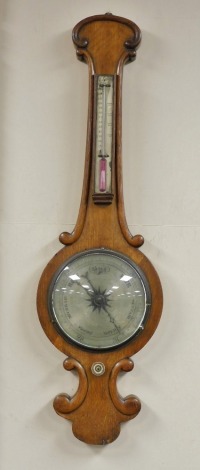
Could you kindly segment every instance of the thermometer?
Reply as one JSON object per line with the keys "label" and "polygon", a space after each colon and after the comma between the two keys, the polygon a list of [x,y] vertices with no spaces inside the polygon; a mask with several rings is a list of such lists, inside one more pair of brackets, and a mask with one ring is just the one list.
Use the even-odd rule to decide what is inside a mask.
{"label": "thermometer", "polygon": [[94,143],[93,154],[95,162],[94,189],[94,193],[93,198],[96,203],[103,202],[103,194],[110,195],[112,200],[112,168],[114,141],[113,135],[114,131],[114,121],[113,117],[114,103],[113,95],[114,91],[114,75],[97,75],[95,78],[95,114]]}

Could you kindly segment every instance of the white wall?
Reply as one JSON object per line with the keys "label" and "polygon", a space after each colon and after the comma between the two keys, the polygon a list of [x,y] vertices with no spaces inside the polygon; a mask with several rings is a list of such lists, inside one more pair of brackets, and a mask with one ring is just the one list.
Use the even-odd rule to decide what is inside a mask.
{"label": "white wall", "polygon": [[[200,51],[200,4],[198,0],[151,0],[100,0],[1,0],[1,82],[0,87],[1,141],[1,271],[1,424],[1,470],[40,470],[89,469],[180,470],[199,470],[200,394],[199,360],[200,350],[199,268],[200,264]],[[156,333],[146,347],[135,356],[135,371],[119,379],[119,389],[122,394],[135,393],[142,399],[142,410],[136,419],[124,425],[117,441],[106,447],[92,447],[76,440],[71,433],[71,424],[56,415],[51,407],[54,396],[62,391],[75,392],[77,385],[76,377],[62,369],[63,355],[53,347],[42,331],[36,314],[35,299],[38,280],[45,265],[60,247],[57,236],[65,229],[72,230],[76,221],[80,198],[84,158],[87,106],[87,67],[77,61],[71,38],[71,30],[78,21],[88,16],[107,12],[130,18],[142,28],[143,40],[135,63],[126,67],[124,73],[123,108],[123,147],[126,213],[132,233],[142,232],[146,241],[143,250],[157,268],[163,284],[165,304],[162,320]]]}

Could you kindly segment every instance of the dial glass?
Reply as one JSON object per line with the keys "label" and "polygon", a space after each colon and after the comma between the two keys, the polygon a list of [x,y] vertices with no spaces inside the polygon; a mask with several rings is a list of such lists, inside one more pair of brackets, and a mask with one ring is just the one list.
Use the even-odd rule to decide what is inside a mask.
{"label": "dial glass", "polygon": [[116,347],[126,342],[143,330],[151,303],[151,297],[148,283],[142,271],[131,260],[116,252],[103,249],[89,250],[78,254],[67,261],[56,274],[49,289],[49,310],[52,322],[64,338],[86,348],[105,350]]}

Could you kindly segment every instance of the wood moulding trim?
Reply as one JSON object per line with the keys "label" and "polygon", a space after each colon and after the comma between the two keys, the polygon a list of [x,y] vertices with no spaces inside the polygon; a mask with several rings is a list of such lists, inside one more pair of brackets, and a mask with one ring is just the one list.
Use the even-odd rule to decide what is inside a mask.
{"label": "wood moulding trim", "polygon": [[[80,33],[83,27],[93,22],[104,22],[108,21],[120,23],[131,28],[133,35],[124,42],[125,49],[116,61],[116,72],[115,101],[118,105],[115,111],[116,121],[115,146],[115,163],[117,179],[116,182],[116,201],[119,223],[123,236],[130,245],[136,248],[142,247],[144,240],[143,235],[132,235],[129,231],[125,215],[123,195],[122,170],[121,143],[122,138],[121,131],[122,112],[121,108],[122,90],[122,85],[123,65],[133,61],[136,57],[136,50],[139,46],[141,41],[141,32],[138,26],[130,20],[107,13],[102,15],[91,16],[79,22],[73,30],[72,37],[74,43],[77,47],[76,52],[78,59],[88,64],[89,70],[89,89],[88,120],[85,163],[84,181],[79,212],[77,222],[72,233],[62,232],[59,238],[60,242],[65,245],[70,245],[77,241],[81,235],[84,227],[88,206],[91,179],[92,157],[93,152],[92,145],[92,141],[94,114],[94,80],[95,70],[93,58],[87,50],[89,42],[87,38],[81,38]],[[114,193],[105,194],[93,193],[92,198],[94,203],[100,205],[107,205],[112,204]]]}
{"label": "wood moulding trim", "polygon": [[92,97],[94,93],[94,83],[93,64],[90,55],[84,50],[84,57],[86,57],[89,67],[90,72],[89,75],[89,87],[88,110],[87,133],[86,143],[85,162],[83,185],[80,206],[77,221],[74,229],[72,233],[66,232],[62,232],[59,237],[59,241],[64,245],[70,245],[76,242],[79,238],[83,230],[84,225],[87,212],[91,176],[92,144],[92,139],[91,139],[93,127],[93,101]]}
{"label": "wood moulding trim", "polygon": [[64,368],[68,371],[75,370],[78,372],[79,378],[79,384],[78,389],[74,396],[72,397],[65,393],[60,394],[55,397],[53,405],[55,410],[60,416],[64,417],[73,411],[75,411],[83,402],[87,394],[88,386],[88,382],[87,377],[85,371],[83,367],[76,359],[72,358],[66,358],[63,364]]}
{"label": "wood moulding trim", "polygon": [[133,32],[133,36],[126,40],[124,45],[127,49],[131,50],[135,50],[138,48],[141,41],[141,32],[139,28],[135,23],[128,19],[118,16],[114,15],[108,12],[103,15],[97,15],[91,16],[80,21],[74,28],[72,34],[72,38],[74,43],[80,48],[87,48],[88,44],[88,38],[80,38],[80,32],[83,27],[84,26],[92,22],[99,21],[112,21],[117,22],[130,27]]}
{"label": "wood moulding trim", "polygon": [[139,412],[141,408],[141,403],[139,399],[134,395],[129,395],[124,398],[118,393],[116,383],[118,375],[121,371],[126,372],[132,371],[134,365],[133,361],[129,358],[125,358],[120,361],[116,363],[111,372],[109,383],[109,389],[111,398],[114,405],[119,412],[125,415],[131,416],[131,418],[136,417]]}
{"label": "wood moulding trim", "polygon": [[[141,40],[140,30],[132,21],[110,14],[91,16],[82,21],[74,28],[73,37],[77,52],[77,57],[88,64],[89,74],[89,88],[88,113],[84,177],[80,207],[77,222],[72,233],[64,232],[60,235],[60,242],[67,246],[55,254],[42,273],[38,287],[37,300],[38,315],[42,326],[49,340],[62,352],[69,357],[64,362],[65,370],[78,372],[79,384],[76,392],[73,396],[63,393],[56,396],[54,402],[54,409],[60,416],[71,421],[74,435],[79,439],[89,444],[106,444],[115,440],[120,433],[120,423],[133,419],[139,413],[141,406],[140,400],[133,394],[122,398],[117,389],[117,379],[120,372],[130,372],[133,368],[133,363],[130,357],[144,347],[153,334],[159,322],[162,311],[162,289],[159,278],[153,266],[143,253],[136,249],[145,242],[141,235],[132,236],[128,228],[124,210],[122,164],[122,86],[123,66],[136,58],[136,50]],[[146,278],[146,291],[151,293],[148,305],[148,314],[138,331],[123,343],[123,323],[121,329],[117,328],[119,335],[109,348],[104,350],[104,343],[89,349],[83,335],[83,343],[71,342],[67,325],[64,336],[60,330],[50,309],[53,305],[53,293],[56,279],[76,256],[96,249],[121,254],[124,259],[130,259],[138,272]],[[102,198],[101,194],[96,195],[94,201],[95,175],[95,156],[94,147],[96,118],[95,97],[95,82],[97,75],[114,75],[113,121],[112,125],[113,133],[111,177],[110,193]],[[113,319],[109,314],[108,328],[103,324],[99,338],[112,333]],[[83,318],[87,311],[80,297],[77,309],[79,316],[83,304]],[[75,313],[74,308],[65,307],[70,319]],[[94,364],[102,365],[102,374],[95,373]],[[117,309],[123,309],[123,304],[119,303]],[[100,290],[101,284],[100,280],[98,292],[103,296]],[[90,333],[98,337],[94,329]],[[132,314],[132,303],[128,314]],[[102,37],[105,41],[102,48]],[[80,323],[79,328],[84,330]]]}
{"label": "wood moulding trim", "polygon": [[[65,393],[61,393],[55,397],[53,405],[55,410],[58,415],[65,419],[72,421],[72,426],[73,432],[77,438],[89,444],[106,444],[116,439],[119,435],[121,422],[127,421],[136,417],[140,411],[141,407],[141,401],[134,395],[129,395],[122,398],[117,389],[117,379],[120,372],[128,372],[132,370],[134,365],[130,358],[123,358],[116,363],[111,370],[106,366],[108,370],[107,376],[104,380],[103,385],[99,390],[97,384],[95,386],[95,395],[93,399],[94,413],[91,413],[89,421],[86,426],[80,426],[84,415],[88,416],[88,402],[87,395],[89,391],[88,387],[91,370],[86,369],[75,359],[71,357],[64,360],[64,368],[69,371],[73,370],[77,370],[79,377],[79,383],[77,392],[72,397]],[[107,421],[106,430],[101,429],[104,422],[99,416],[97,424],[96,409],[101,413],[102,400],[102,392],[105,397],[103,399],[105,401],[106,411],[109,415],[112,409],[113,419]],[[100,427],[100,432],[98,437],[93,434],[88,433],[88,428],[95,430],[97,425]],[[89,389],[93,389],[92,384]],[[97,382],[100,379],[96,377]]]}

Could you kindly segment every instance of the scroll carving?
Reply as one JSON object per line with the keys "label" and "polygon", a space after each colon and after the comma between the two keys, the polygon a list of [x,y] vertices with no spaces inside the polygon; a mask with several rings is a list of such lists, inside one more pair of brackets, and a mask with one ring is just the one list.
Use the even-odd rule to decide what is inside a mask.
{"label": "scroll carving", "polygon": [[[119,57],[117,57],[118,51],[116,51],[116,61],[112,73],[117,73],[118,76],[117,103],[121,102],[122,76],[124,64],[133,61],[136,57],[136,51],[140,44],[141,40],[141,32],[138,26],[130,20],[107,13],[104,15],[98,15],[87,18],[78,23],[73,30],[72,37],[76,50],[77,58],[82,61],[88,64],[90,85],[89,86],[89,103],[87,137],[84,182],[80,207],[77,223],[72,233],[62,232],[59,238],[60,242],[65,245],[71,245],[79,239],[82,233],[85,223],[90,191],[91,173],[91,158],[92,152],[91,143],[92,139],[93,95],[93,77],[96,72],[96,59],[90,49],[90,39],[86,38],[87,34],[90,36],[89,28],[92,23],[111,22],[123,25],[127,31],[124,36],[123,51]],[[117,118],[116,147],[118,149],[117,156],[117,192],[116,196],[119,223],[124,237],[130,245],[136,248],[141,247],[144,242],[144,238],[140,235],[132,236],[128,228],[125,215],[123,196],[122,174],[121,151],[121,104],[116,111],[118,119]],[[93,194],[93,200],[95,204],[104,205],[112,204],[114,194]],[[100,35],[99,41],[102,39]],[[126,40],[126,33],[128,35]],[[109,41],[107,45],[109,48]]]}
{"label": "scroll carving", "polygon": [[[66,393],[59,394],[55,397],[53,405],[57,414],[72,422],[72,429],[75,436],[82,441],[94,445],[104,445],[114,441],[120,433],[120,424],[136,417],[142,407],[140,401],[135,395],[121,396],[117,389],[117,378],[121,371],[128,372],[133,369],[133,362],[129,357],[141,349],[151,337],[157,327],[162,311],[162,288],[157,274],[149,260],[141,253],[130,247],[139,248],[144,242],[142,235],[132,235],[129,230],[125,215],[123,193],[122,162],[122,85],[123,65],[136,59],[136,52],[141,40],[140,28],[130,20],[109,14],[92,16],[83,20],[75,26],[72,36],[78,59],[88,64],[89,72],[89,94],[88,115],[84,178],[80,208],[76,225],[72,233],[64,232],[60,235],[60,242],[65,245],[50,261],[43,272],[38,286],[37,303],[39,319],[44,330],[50,341],[68,357],[64,362],[64,368],[68,371],[74,370],[78,373],[79,383],[75,394],[71,396]],[[68,335],[62,335],[50,310],[52,300],[51,289],[55,278],[76,254],[86,252],[90,250],[106,250],[120,253],[131,260],[144,274],[147,279],[152,297],[152,305],[143,330],[125,343],[113,345],[111,350],[103,350],[104,345],[98,345],[96,337],[96,347],[89,349],[82,347],[75,342],[68,340]],[[95,153],[97,137],[97,106],[96,79],[98,75],[112,75],[114,79],[112,110],[112,148],[110,193],[103,196],[99,193],[93,198],[96,178]],[[99,375],[94,373],[94,366],[97,362],[103,364],[103,373]],[[88,311],[83,306],[83,317]],[[99,298],[104,296],[99,290]],[[112,328],[111,321],[107,324]]]}
{"label": "scroll carving", "polygon": [[71,370],[76,369],[79,375],[79,384],[78,389],[74,396],[70,397],[68,394],[64,393],[60,394],[55,397],[53,405],[56,412],[63,417],[67,414],[77,409],[83,402],[86,396],[88,387],[88,383],[86,375],[83,366],[79,362],[72,358],[68,358],[64,361],[63,365],[66,370],[70,371]]}
{"label": "scroll carving", "polygon": [[[144,237],[139,234],[133,236],[130,231],[127,224],[125,213],[124,203],[123,188],[122,163],[122,155],[120,150],[117,154],[117,175],[116,173],[117,186],[118,202],[117,207],[119,224],[124,237],[128,243],[132,246],[136,248],[140,248],[144,243]],[[129,52],[124,51],[119,60],[117,72],[118,76],[117,83],[117,108],[116,113],[118,122],[121,123],[122,119],[122,75],[123,65],[129,60],[134,60],[136,57],[136,52],[133,50]],[[118,127],[118,132],[116,132],[116,147],[121,149],[121,142],[122,138],[121,131],[122,133],[121,126]],[[131,55],[134,58],[130,59]]]}
{"label": "scroll carving", "polygon": [[[81,235],[85,222],[88,204],[89,191],[91,174],[91,163],[87,156],[91,154],[91,145],[92,123],[93,103],[90,97],[93,93],[93,87],[94,87],[92,78],[93,74],[93,63],[91,57],[87,51],[80,51],[80,57],[85,58],[84,61],[88,63],[90,72],[89,75],[89,96],[88,111],[87,132],[86,149],[86,153],[84,173],[84,182],[82,192],[80,207],[77,221],[74,229],[72,233],[66,232],[62,232],[59,237],[59,241],[64,245],[70,245],[77,241]],[[79,57],[79,52],[77,49],[77,54]]]}
{"label": "scroll carving", "polygon": [[132,370],[134,366],[133,362],[130,358],[125,358],[118,362],[114,367],[111,372],[109,383],[109,387],[110,395],[115,406],[117,410],[123,414],[131,416],[133,419],[138,414],[141,408],[141,404],[139,399],[134,395],[129,395],[124,398],[118,393],[116,383],[117,377],[120,371],[128,372]]}
{"label": "scroll carving", "polygon": [[124,46],[128,49],[136,50],[141,41],[141,32],[137,25],[130,20],[127,19],[122,17],[116,16],[109,12],[104,15],[98,15],[89,17],[79,22],[76,26],[73,31],[72,37],[73,41],[78,47],[83,48],[87,48],[88,44],[88,39],[83,37],[80,37],[80,32],[82,28],[86,25],[95,21],[110,21],[117,22],[129,27],[133,32],[133,36],[126,40],[124,44]]}

